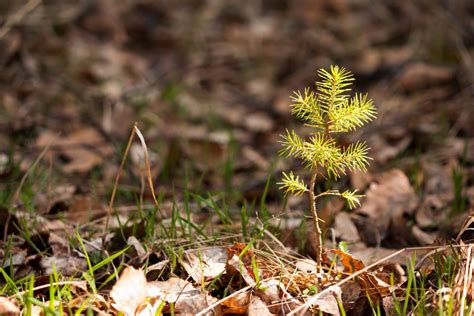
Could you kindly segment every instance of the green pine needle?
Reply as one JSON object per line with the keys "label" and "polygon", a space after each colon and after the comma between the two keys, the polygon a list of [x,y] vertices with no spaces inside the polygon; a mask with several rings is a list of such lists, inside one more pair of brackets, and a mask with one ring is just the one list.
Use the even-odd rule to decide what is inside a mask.
{"label": "green pine needle", "polygon": [[333,108],[333,110],[328,113],[329,119],[329,130],[332,132],[349,132],[355,130],[355,129],[364,125],[374,119],[376,115],[376,111],[372,100],[367,98],[367,94],[364,95],[360,94],[356,94],[350,101],[346,100]]}
{"label": "green pine needle", "polygon": [[349,97],[349,95],[344,93],[351,91],[349,87],[354,79],[352,74],[348,71],[341,67],[337,66],[330,66],[330,72],[324,69],[318,70],[318,74],[322,80],[316,83],[317,89],[319,93],[318,98],[322,104],[326,107],[327,111],[330,112],[334,109],[334,107],[341,104],[346,101]]}
{"label": "green pine needle", "polygon": [[[346,174],[347,170],[354,171],[366,171],[370,159],[368,155],[368,148],[365,142],[356,142],[344,148],[338,145],[332,133],[339,133],[350,132],[372,121],[376,116],[376,110],[372,100],[368,98],[367,94],[356,93],[353,97],[350,96],[351,86],[354,80],[353,74],[340,66],[331,66],[329,70],[321,69],[317,71],[321,81],[316,82],[316,92],[306,87],[303,92],[295,91],[291,97],[291,112],[299,119],[306,121],[306,125],[316,129],[307,139],[299,136],[294,130],[287,130],[282,137],[280,155],[287,157],[292,157],[302,160],[305,167],[312,170],[324,168],[329,176],[336,179]],[[304,184],[291,173],[284,175],[281,188],[287,193],[302,194],[308,190]],[[352,208],[358,204],[357,195],[347,191],[341,195],[346,199]]]}
{"label": "green pine needle", "polygon": [[345,167],[352,171],[356,171],[358,170],[366,172],[367,170],[368,162],[371,158],[367,155],[369,149],[365,142],[356,142],[358,143],[351,144],[347,147],[342,156],[343,158],[343,163]]}
{"label": "green pine needle", "polygon": [[340,195],[344,198],[345,198],[348,203],[350,209],[353,209],[360,205],[360,198],[364,197],[364,195],[362,195],[356,194],[357,190],[352,191],[347,190]]}
{"label": "green pine needle", "polygon": [[286,130],[286,135],[282,135],[282,140],[281,142],[283,147],[280,151],[280,155],[287,157],[292,156],[296,158],[304,158],[306,154],[306,144],[303,139],[298,136],[294,130]]}
{"label": "green pine needle", "polygon": [[317,128],[324,128],[324,116],[326,113],[326,108],[319,104],[315,93],[306,87],[303,94],[299,91],[295,91],[291,97],[292,104],[290,104],[292,110],[291,112],[299,119],[310,122],[308,124]]}
{"label": "green pine needle", "polygon": [[350,71],[338,66],[331,66],[329,70],[321,69],[317,71],[321,80],[316,83],[316,92],[307,87],[303,92],[295,91],[291,97],[291,112],[299,119],[305,121],[307,126],[313,127],[314,131],[307,139],[299,136],[294,130],[287,130],[281,141],[283,147],[280,151],[281,156],[292,157],[302,160],[305,167],[311,171],[311,179],[308,186],[291,172],[287,174],[283,172],[283,180],[279,182],[280,188],[286,194],[302,195],[308,193],[314,226],[318,235],[317,252],[317,265],[320,266],[322,261],[322,232],[319,222],[316,200],[324,196],[338,196],[344,198],[351,209],[359,206],[362,195],[356,194],[357,190],[341,192],[336,190],[329,190],[316,194],[316,185],[318,177],[324,169],[329,177],[338,178],[349,170],[353,171],[357,170],[366,171],[369,159],[367,145],[363,142],[357,142],[344,147],[338,145],[334,134],[350,132],[366,124],[376,117],[376,111],[372,100],[368,98],[367,94],[356,94],[351,98],[350,93],[354,78]]}
{"label": "green pine needle", "polygon": [[309,191],[305,184],[301,181],[300,181],[299,177],[294,175],[292,171],[288,174],[287,174],[283,172],[283,177],[282,182],[276,183],[280,185],[280,189],[285,192],[285,194],[291,193],[297,196],[303,195],[305,192]]}

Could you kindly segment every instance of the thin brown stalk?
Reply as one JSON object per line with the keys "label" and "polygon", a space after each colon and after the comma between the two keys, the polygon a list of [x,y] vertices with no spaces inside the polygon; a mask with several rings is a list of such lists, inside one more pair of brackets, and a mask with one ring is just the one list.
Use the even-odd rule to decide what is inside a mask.
{"label": "thin brown stalk", "polygon": [[315,189],[317,177],[317,173],[318,171],[317,166],[314,166],[312,170],[310,185],[309,195],[309,199],[310,207],[316,232],[318,236],[316,248],[317,250],[316,259],[318,270],[321,266],[322,258],[322,234],[321,229],[319,223],[319,217],[317,212],[316,201]]}
{"label": "thin brown stalk", "polygon": [[107,211],[106,222],[105,220],[103,239],[103,244],[105,243],[105,239],[108,234],[107,233],[109,225],[111,215],[113,211],[113,206],[118,186],[119,180],[120,179],[124,169],[125,163],[126,161],[135,135],[137,123],[135,123],[133,128],[130,134],[127,146],[124,154],[118,171],[115,180],[114,185],[108,207]]}

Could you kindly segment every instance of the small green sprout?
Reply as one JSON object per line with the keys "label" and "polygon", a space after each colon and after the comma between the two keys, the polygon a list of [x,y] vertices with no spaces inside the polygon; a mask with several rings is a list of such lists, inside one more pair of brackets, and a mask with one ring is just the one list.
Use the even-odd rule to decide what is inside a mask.
{"label": "small green sprout", "polygon": [[318,243],[317,265],[321,266],[322,250],[322,237],[316,205],[317,198],[327,195],[335,195],[344,198],[351,209],[359,205],[362,195],[357,194],[357,190],[341,192],[333,189],[316,194],[315,189],[317,178],[325,169],[327,176],[337,179],[346,174],[346,170],[355,171],[367,171],[368,162],[371,158],[367,155],[369,150],[365,142],[356,142],[345,147],[338,145],[335,136],[336,134],[350,132],[376,118],[376,111],[372,100],[368,98],[367,94],[356,94],[352,97],[348,94],[351,90],[350,86],[354,80],[352,73],[339,66],[331,66],[329,71],[322,69],[318,70],[318,74],[321,80],[316,83],[316,92],[306,87],[304,92],[296,91],[291,97],[291,112],[299,119],[305,121],[306,125],[315,129],[307,139],[301,137],[293,130],[286,130],[286,134],[282,136],[282,147],[280,154],[286,157],[294,157],[303,161],[305,167],[311,171],[311,176],[309,186],[292,173],[283,173],[283,178],[279,185],[286,194],[290,193],[298,196],[308,193],[311,211],[318,236]]}

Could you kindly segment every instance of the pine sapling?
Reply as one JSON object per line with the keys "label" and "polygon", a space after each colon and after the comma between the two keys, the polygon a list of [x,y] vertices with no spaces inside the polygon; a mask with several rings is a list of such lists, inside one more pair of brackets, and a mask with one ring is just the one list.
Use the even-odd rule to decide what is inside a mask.
{"label": "pine sapling", "polygon": [[365,142],[357,142],[344,147],[337,144],[336,137],[339,133],[345,133],[353,131],[371,121],[376,117],[376,111],[372,100],[368,98],[367,94],[356,94],[352,97],[348,94],[351,90],[350,86],[354,80],[352,73],[339,66],[331,66],[329,71],[322,69],[318,70],[320,81],[316,82],[316,92],[306,87],[304,92],[296,91],[291,97],[291,113],[314,129],[307,138],[300,137],[294,130],[286,130],[286,134],[282,136],[282,143],[283,147],[280,154],[286,157],[294,157],[302,160],[305,168],[311,171],[309,186],[292,172],[283,173],[283,179],[279,184],[281,189],[287,194],[302,195],[307,193],[309,200],[311,213],[318,238],[317,251],[317,266],[321,267],[322,255],[322,236],[316,204],[317,199],[329,195],[339,196],[345,199],[351,209],[360,204],[361,195],[357,194],[357,190],[347,190],[343,192],[336,190],[330,190],[317,193],[315,187],[319,176],[326,176],[330,178],[338,179],[349,170],[367,171],[368,162],[371,158],[367,156],[368,148]]}

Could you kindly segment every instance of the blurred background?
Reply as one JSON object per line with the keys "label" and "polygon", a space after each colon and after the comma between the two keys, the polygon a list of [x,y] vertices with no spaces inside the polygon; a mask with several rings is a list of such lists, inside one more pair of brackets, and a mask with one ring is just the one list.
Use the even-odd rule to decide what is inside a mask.
{"label": "blurred background", "polygon": [[[314,87],[317,69],[337,64],[353,72],[356,78],[355,90],[369,93],[378,110],[378,119],[354,135],[341,135],[341,143],[363,138],[368,141],[373,159],[368,175],[351,174],[330,186],[339,188],[356,187],[367,194],[367,205],[350,215],[366,244],[395,247],[432,242],[440,231],[449,236],[455,235],[474,202],[474,2],[466,0],[438,1],[301,0],[205,1],[100,0],[96,1],[11,0],[0,2],[0,203],[7,207],[23,175],[46,147],[50,146],[24,192],[34,198],[29,202],[38,213],[49,216],[61,213],[72,221],[82,222],[99,215],[107,201],[134,122],[144,134],[152,162],[152,172],[157,190],[165,201],[181,201],[188,191],[213,196],[232,207],[264,199],[269,214],[280,214],[284,206],[285,216],[300,218],[306,207],[306,199],[290,198],[286,203],[276,184],[282,171],[302,169],[298,162],[278,157],[280,134],[292,127],[304,133],[305,127],[291,117],[289,95],[295,90]],[[139,144],[133,144],[119,189],[119,205],[134,205],[139,196],[149,199],[148,191],[143,189],[143,153]],[[336,216],[348,208],[335,200],[330,200],[322,206],[327,225],[344,225]],[[365,226],[386,215],[392,219],[375,234]],[[399,227],[407,227],[407,235],[400,234]]]}

